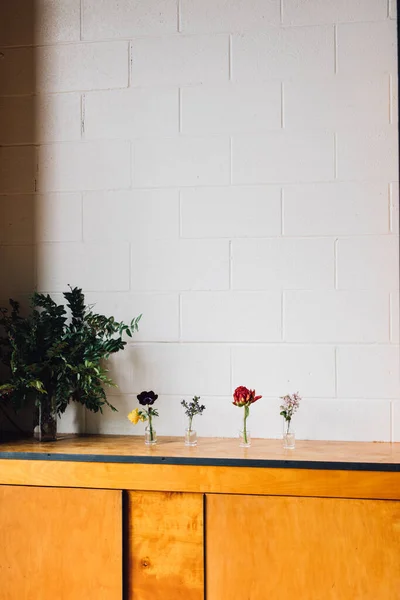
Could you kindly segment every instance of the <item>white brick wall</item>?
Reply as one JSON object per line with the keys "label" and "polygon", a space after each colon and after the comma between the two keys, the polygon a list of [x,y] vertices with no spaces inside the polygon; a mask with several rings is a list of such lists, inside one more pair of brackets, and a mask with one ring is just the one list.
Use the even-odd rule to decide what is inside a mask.
{"label": "white brick wall", "polygon": [[323,24],[364,21],[378,21],[386,19],[388,12],[387,3],[380,0],[335,0],[331,2],[327,2],[324,0],[285,0],[283,6],[283,22],[284,26],[319,24]]}
{"label": "white brick wall", "polygon": [[337,131],[342,129],[369,128],[375,125],[384,127],[388,122],[390,82],[387,74],[379,74],[370,76],[370,78],[345,75],[340,74],[324,77],[319,80],[312,78],[285,82],[283,91],[285,100],[284,124],[289,129],[302,129],[309,127],[316,129]]}
{"label": "white brick wall", "polygon": [[281,188],[277,186],[244,186],[238,187],[222,187],[185,188],[181,190],[180,196],[181,202],[181,233],[184,238],[227,238],[279,236],[281,231]]}
{"label": "white brick wall", "polygon": [[37,188],[39,192],[117,189],[127,189],[131,186],[130,152],[130,144],[125,141],[85,142],[45,145],[40,146],[38,153],[38,169]]}
{"label": "white brick wall", "polygon": [[[285,186],[284,193],[283,212],[284,234],[290,236],[335,236],[342,235],[357,236],[367,234],[388,234],[389,230],[390,208],[390,190],[387,182],[330,182],[332,183],[293,185]],[[393,199],[393,209],[395,209],[395,199]]]}
{"label": "white brick wall", "polygon": [[232,241],[232,287],[237,290],[262,290],[309,289],[316,290],[334,288],[334,244],[332,240],[327,238],[320,238],[316,240],[288,238],[236,240]]}
{"label": "white brick wall", "polygon": [[155,95],[153,90],[143,89],[131,89],[89,93],[84,96],[85,114],[85,139],[108,139],[112,138],[121,139],[153,135],[157,136],[178,134],[179,128],[179,91],[175,88],[159,90]]}
{"label": "white brick wall", "polygon": [[378,22],[342,24],[337,26],[337,68],[339,73],[353,75],[377,73],[391,73],[395,75],[397,71],[396,24],[394,20],[382,20]]}
{"label": "white brick wall", "polygon": [[128,86],[129,66],[128,44],[124,42],[108,43],[86,43],[38,47],[36,51],[36,64],[40,65],[36,77],[36,89],[40,92],[63,92],[81,90],[118,88],[124,88]]}
{"label": "white brick wall", "polygon": [[156,138],[138,139],[133,143],[132,156],[132,166],[134,187],[144,188],[149,187],[171,187],[205,185],[224,185],[229,184],[230,176],[230,148],[229,137],[212,136],[208,137],[189,137],[181,136],[170,138]]}
{"label": "white brick wall", "polygon": [[154,0],[150,2],[143,2],[139,0],[120,0],[111,8],[108,0],[84,0],[82,16],[83,22],[83,38],[88,40],[128,38],[135,36],[175,33],[177,29],[177,11],[176,0]]}
{"label": "white brick wall", "polygon": [[289,28],[271,28],[268,32],[237,34],[232,35],[232,75],[234,81],[249,81],[256,82],[273,79],[300,78],[308,75],[321,76],[334,72],[335,65],[334,30],[332,26],[323,26],[319,27]]}
{"label": "white brick wall", "polygon": [[280,24],[280,0],[238,0],[234,2],[227,2],[223,0],[181,0],[180,5],[180,30],[186,33],[234,32],[245,30],[255,30]]}
{"label": "white brick wall", "polygon": [[281,83],[276,81],[260,86],[233,84],[228,84],[224,86],[198,86],[183,88],[181,92],[182,120],[182,132],[189,134],[214,133],[253,132],[268,131],[281,128]]}
{"label": "white brick wall", "polygon": [[140,86],[183,85],[187,84],[221,82],[228,81],[229,75],[229,39],[227,35],[212,35],[195,36],[171,35],[160,37],[137,37],[131,44],[131,84],[136,87]]}
{"label": "white brick wall", "polygon": [[208,409],[197,425],[200,435],[236,435],[240,418],[230,399],[236,385],[254,386],[264,397],[252,409],[252,436],[280,437],[279,395],[298,390],[305,398],[294,424],[299,438],[400,441],[398,118],[396,3],[392,0],[134,0],[62,0],[58,2],[14,0],[0,5],[0,304],[11,295],[25,300],[34,287],[59,296],[68,284],[81,285],[98,310],[125,320],[143,312],[139,335],[109,365],[119,387],[110,398],[120,412],[92,416],[71,410],[60,423],[61,430],[142,434],[141,426],[134,430],[126,418],[142,388],[154,388],[160,395],[158,433],[180,435],[185,427],[180,399],[200,394]]}
{"label": "white brick wall", "polygon": [[312,131],[296,132],[284,130],[278,132],[274,131],[263,135],[238,135],[233,137],[232,144],[232,183],[237,184],[266,183],[291,183],[315,181],[331,181],[334,177],[334,140],[333,133]]}

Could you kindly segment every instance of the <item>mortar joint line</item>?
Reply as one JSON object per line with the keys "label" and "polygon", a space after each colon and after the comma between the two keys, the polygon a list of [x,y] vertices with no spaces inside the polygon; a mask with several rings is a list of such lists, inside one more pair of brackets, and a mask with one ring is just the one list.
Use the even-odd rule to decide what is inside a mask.
{"label": "mortar joint line", "polygon": [[80,41],[83,41],[84,23],[84,0],[80,0]]}
{"label": "mortar joint line", "polygon": [[130,88],[132,84],[132,43],[130,42],[128,42],[128,88]]}
{"label": "mortar joint line", "polygon": [[178,33],[180,33],[182,32],[181,13],[181,1],[179,0],[177,0],[177,29]]}
{"label": "mortar joint line", "polygon": [[82,93],[81,96],[81,139],[85,139],[85,120],[86,116],[85,112],[86,108],[86,97],[85,93]]}
{"label": "mortar joint line", "polygon": [[280,0],[280,22],[282,26],[283,24],[284,12],[284,8],[283,4],[284,0]]}

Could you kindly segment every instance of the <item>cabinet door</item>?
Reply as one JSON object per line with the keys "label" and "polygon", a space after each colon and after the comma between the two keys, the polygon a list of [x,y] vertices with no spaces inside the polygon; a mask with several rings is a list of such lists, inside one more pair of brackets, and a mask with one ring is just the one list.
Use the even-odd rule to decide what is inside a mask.
{"label": "cabinet door", "polygon": [[127,493],[126,517],[128,530],[126,574],[127,580],[127,600],[203,600],[204,596],[203,498],[202,494],[158,492],[134,492]]}
{"label": "cabinet door", "polygon": [[206,580],[207,600],[264,600],[270,598],[274,600],[286,600],[293,598],[304,600],[361,600],[400,599],[400,503],[391,501],[216,495],[207,495],[206,500]]}
{"label": "cabinet door", "polygon": [[122,492],[116,491],[58,488],[44,488],[9,486],[0,486],[0,596],[2,600],[122,600]]}

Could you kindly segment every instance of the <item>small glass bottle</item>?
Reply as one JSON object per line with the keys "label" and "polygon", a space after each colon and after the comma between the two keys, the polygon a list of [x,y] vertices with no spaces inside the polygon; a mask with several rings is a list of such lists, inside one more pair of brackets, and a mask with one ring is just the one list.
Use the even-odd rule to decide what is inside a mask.
{"label": "small glass bottle", "polygon": [[294,449],[295,447],[295,433],[293,429],[291,427],[291,421],[288,421],[284,419],[283,422],[283,445],[284,449]]}
{"label": "small glass bottle", "polygon": [[153,427],[147,426],[146,425],[145,432],[145,444],[148,445],[155,445],[157,442],[157,436],[156,431]]}
{"label": "small glass bottle", "polygon": [[247,430],[240,430],[239,433],[239,446],[242,447],[247,448],[251,446],[251,439],[250,430],[246,429]]}
{"label": "small glass bottle", "polygon": [[196,446],[197,444],[197,432],[191,428],[187,428],[185,431],[185,446]]}

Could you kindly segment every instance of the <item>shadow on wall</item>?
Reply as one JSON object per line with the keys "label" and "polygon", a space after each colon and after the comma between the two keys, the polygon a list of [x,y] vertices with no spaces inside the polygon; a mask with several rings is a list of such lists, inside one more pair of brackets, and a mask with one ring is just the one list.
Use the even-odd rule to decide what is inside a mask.
{"label": "shadow on wall", "polygon": [[[35,195],[37,166],[35,142],[37,142],[36,119],[36,96],[35,33],[36,27],[35,0],[7,0],[0,8],[0,184],[0,306],[6,306],[10,297],[19,300],[24,311],[27,307],[29,296],[35,288],[36,278],[35,269]],[[19,414],[16,420],[17,428],[0,410],[0,431],[14,431],[19,427],[23,429],[31,429],[31,417],[30,410]]]}

